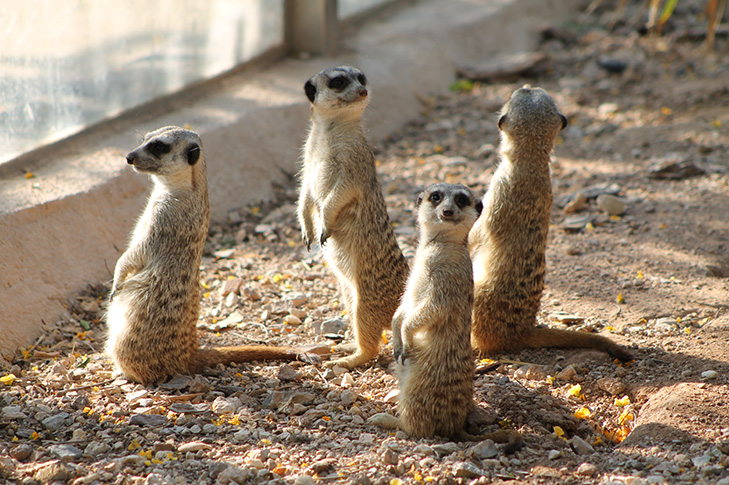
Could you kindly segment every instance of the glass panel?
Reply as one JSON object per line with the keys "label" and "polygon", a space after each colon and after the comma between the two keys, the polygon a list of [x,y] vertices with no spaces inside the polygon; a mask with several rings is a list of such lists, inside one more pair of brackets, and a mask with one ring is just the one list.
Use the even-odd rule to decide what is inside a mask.
{"label": "glass panel", "polygon": [[86,126],[158,97],[178,90],[187,84],[220,74],[283,42],[283,0],[63,0],[23,0],[19,1],[0,1],[0,16],[3,20],[0,37],[0,162],[78,131]]}
{"label": "glass panel", "polygon": [[344,19],[355,14],[365,11],[382,4],[388,3],[392,0],[338,0],[338,10],[337,14],[339,19]]}

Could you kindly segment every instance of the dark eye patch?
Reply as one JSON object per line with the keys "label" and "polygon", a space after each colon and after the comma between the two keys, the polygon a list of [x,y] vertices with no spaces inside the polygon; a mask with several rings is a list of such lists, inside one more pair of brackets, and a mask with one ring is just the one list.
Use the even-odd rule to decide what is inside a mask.
{"label": "dark eye patch", "polygon": [[328,85],[329,89],[341,90],[347,87],[350,83],[350,79],[345,76],[337,76],[329,80]]}
{"label": "dark eye patch", "polygon": [[460,193],[462,194],[457,194],[455,198],[455,201],[458,207],[462,209],[465,207],[469,206],[471,202],[470,198],[465,194]]}
{"label": "dark eye patch", "polygon": [[358,82],[363,86],[366,86],[367,82],[367,80],[364,74],[360,73],[357,77]]}
{"label": "dark eye patch", "polygon": [[437,205],[441,202],[442,198],[442,196],[441,192],[437,191],[435,192],[434,192],[430,195],[428,200],[435,205]]}
{"label": "dark eye patch", "polygon": [[164,142],[160,140],[157,140],[147,145],[147,151],[152,155],[158,158],[165,154],[170,152],[171,148],[169,144]]}

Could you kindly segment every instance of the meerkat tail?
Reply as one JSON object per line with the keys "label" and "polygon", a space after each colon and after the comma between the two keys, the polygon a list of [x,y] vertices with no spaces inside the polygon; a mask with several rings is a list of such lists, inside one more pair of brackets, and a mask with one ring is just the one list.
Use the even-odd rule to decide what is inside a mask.
{"label": "meerkat tail", "polygon": [[608,353],[611,357],[616,358],[622,361],[629,361],[634,359],[633,354],[608,338],[586,332],[565,330],[542,327],[536,327],[526,340],[526,345],[530,348],[552,347],[571,348],[588,348],[600,350]]}
{"label": "meerkat tail", "polygon": [[298,360],[309,363],[315,363],[319,361],[319,357],[313,354],[307,353],[301,350],[289,347],[274,347],[273,346],[238,346],[224,347],[204,348],[198,349],[194,361],[194,372],[198,372],[202,369],[216,366],[218,364],[240,363],[254,361],[281,360],[291,361]]}

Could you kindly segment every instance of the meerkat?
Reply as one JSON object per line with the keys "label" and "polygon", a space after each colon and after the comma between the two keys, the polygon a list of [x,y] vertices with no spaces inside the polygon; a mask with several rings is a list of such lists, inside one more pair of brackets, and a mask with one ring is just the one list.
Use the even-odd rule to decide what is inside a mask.
{"label": "meerkat", "polygon": [[311,124],[304,150],[298,213],[304,243],[309,250],[315,240],[320,243],[326,260],[338,278],[342,298],[352,320],[357,350],[353,354],[328,363],[350,369],[365,363],[378,353],[383,331],[389,328],[407,277],[408,265],[396,241],[376,172],[374,156],[364,134],[361,117],[369,99],[366,76],[354,67],[338,67],[322,71],[305,82],[304,91],[311,104]]}
{"label": "meerkat", "polygon": [[526,85],[514,92],[502,110],[498,123],[501,134],[500,155],[501,160],[483,200],[484,212],[471,230],[469,237],[469,249],[473,263],[475,292],[472,332],[472,343],[475,349],[490,354],[538,347],[579,347],[599,349],[621,360],[632,360],[632,354],[606,337],[584,332],[568,331],[537,326],[537,315],[544,286],[546,266],[545,255],[553,195],[550,174],[550,156],[555,139],[567,122],[548,93],[541,89]]}
{"label": "meerkat", "polygon": [[156,384],[177,373],[197,373],[204,368],[224,363],[271,359],[312,361],[317,358],[293,348],[258,346],[199,348],[196,324],[200,309],[199,271],[204,244],[208,233],[210,209],[205,161],[199,136],[194,132],[176,127],[165,127],[147,134],[142,144],[127,155],[126,160],[138,172],[150,175],[155,184],[147,205],[132,234],[129,246],[117,262],[106,316],[109,332],[106,348],[118,371],[127,378],[145,385]]}
{"label": "meerkat", "polygon": [[461,440],[477,440],[490,439],[501,442],[509,442],[509,449],[513,451],[521,446],[521,435],[514,430],[475,436],[465,432],[467,417],[475,406],[473,399],[475,367],[470,341],[473,294],[473,272],[467,244],[469,230],[482,212],[482,201],[466,186],[440,183],[429,186],[417,198],[419,237],[419,243],[414,262],[401,303],[394,316],[392,324],[394,353],[397,361],[400,389],[398,409],[399,418],[386,413],[376,414],[369,422],[389,428],[400,428],[412,437],[419,438],[438,436]]}

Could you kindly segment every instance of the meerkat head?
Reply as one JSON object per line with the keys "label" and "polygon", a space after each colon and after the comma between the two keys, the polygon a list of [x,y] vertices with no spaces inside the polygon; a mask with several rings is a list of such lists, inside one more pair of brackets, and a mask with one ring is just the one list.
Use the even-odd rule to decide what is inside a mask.
{"label": "meerkat head", "polygon": [[173,126],[168,126],[151,132],[146,135],[141,145],[129,153],[126,157],[127,163],[133,166],[136,171],[149,174],[164,179],[173,179],[179,176],[204,168],[204,159],[201,152],[202,148],[200,137],[192,131]]}
{"label": "meerkat head", "polygon": [[465,240],[471,227],[481,214],[483,207],[481,199],[477,197],[473,191],[466,186],[441,183],[429,186],[419,194],[416,204],[418,211],[418,220],[424,235],[429,233],[436,235],[444,232],[451,233],[453,237],[459,240]]}
{"label": "meerkat head", "polygon": [[323,115],[341,116],[346,113],[359,117],[369,102],[366,76],[360,71],[354,67],[344,66],[323,70],[308,80],[304,86],[305,93],[312,105],[312,109]]}
{"label": "meerkat head", "polygon": [[498,122],[498,126],[502,133],[518,140],[528,138],[533,141],[543,141],[551,146],[558,133],[567,126],[567,118],[560,113],[556,105],[548,93],[540,88],[531,86],[527,84],[513,92],[509,100],[502,109]]}

